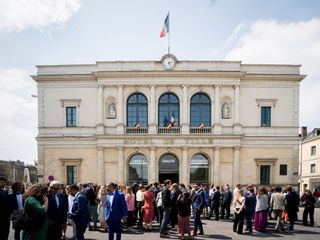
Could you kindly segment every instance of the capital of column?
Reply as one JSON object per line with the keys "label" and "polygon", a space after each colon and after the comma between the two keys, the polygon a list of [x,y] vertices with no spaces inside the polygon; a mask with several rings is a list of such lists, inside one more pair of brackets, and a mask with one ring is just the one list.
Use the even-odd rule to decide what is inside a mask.
{"label": "capital of column", "polygon": [[118,152],[119,151],[123,151],[124,147],[117,147]]}
{"label": "capital of column", "polygon": [[99,84],[98,87],[98,89],[104,89],[105,86],[101,84]]}
{"label": "capital of column", "polygon": [[187,88],[190,86],[187,84],[182,84],[181,87],[184,88],[186,87]]}
{"label": "capital of column", "polygon": [[99,151],[104,151],[104,147],[100,146],[98,146],[97,149]]}
{"label": "capital of column", "polygon": [[234,146],[233,149],[236,150],[240,150],[241,147],[239,146]]}
{"label": "capital of column", "polygon": [[149,148],[150,151],[155,151],[156,149],[156,147],[154,146],[152,146],[150,147]]}
{"label": "capital of column", "polygon": [[124,88],[124,85],[122,84],[118,85],[115,86],[118,88]]}
{"label": "capital of column", "polygon": [[214,88],[221,88],[223,86],[221,85],[214,85]]}
{"label": "capital of column", "polygon": [[151,89],[152,87],[155,88],[158,86],[155,84],[150,84],[148,85]]}
{"label": "capital of column", "polygon": [[235,88],[236,90],[236,88],[240,88],[240,84],[236,84],[232,86]]}

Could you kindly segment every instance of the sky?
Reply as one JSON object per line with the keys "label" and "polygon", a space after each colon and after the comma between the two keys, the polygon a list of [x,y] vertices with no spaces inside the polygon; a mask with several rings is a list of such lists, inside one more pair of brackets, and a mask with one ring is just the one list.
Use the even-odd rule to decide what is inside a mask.
{"label": "sky", "polygon": [[300,126],[307,126],[309,130],[320,126],[319,110],[320,96],[320,19],[320,1],[316,0],[270,0],[266,1],[252,0],[0,0],[0,160],[20,160],[30,164],[37,160],[36,136],[37,132],[37,98],[30,96],[37,94],[36,84],[29,75],[36,75],[36,65],[57,64],[93,64],[97,61],[120,60],[159,60],[167,51],[167,38],[158,38],[166,15],[170,10],[170,32],[171,52],[180,60],[236,60],[245,63],[265,63],[302,64],[301,73],[308,76],[300,83]]}

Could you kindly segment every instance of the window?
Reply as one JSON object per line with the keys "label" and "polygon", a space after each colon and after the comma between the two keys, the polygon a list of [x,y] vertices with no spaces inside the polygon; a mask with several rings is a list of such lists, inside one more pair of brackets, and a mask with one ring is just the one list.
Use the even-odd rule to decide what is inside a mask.
{"label": "window", "polygon": [[148,104],[147,99],[143,94],[139,93],[135,93],[128,98],[127,103],[127,127],[133,127],[137,124],[138,124],[142,127],[147,127],[148,125]]}
{"label": "window", "polygon": [[260,185],[269,185],[270,183],[270,170],[271,166],[269,165],[261,165],[260,168]]}
{"label": "window", "polygon": [[174,123],[174,126],[179,126],[179,100],[177,96],[175,94],[171,93],[165,93],[159,98],[158,109],[158,126],[161,126],[166,127],[173,119]]}
{"label": "window", "polygon": [[311,164],[310,167],[310,173],[315,173],[316,164],[315,166],[315,164]]}
{"label": "window", "polygon": [[287,165],[285,164],[281,164],[280,167],[280,175],[287,175]]}
{"label": "window", "polygon": [[77,166],[67,166],[67,184],[69,185],[73,184],[77,184]]}
{"label": "window", "polygon": [[311,154],[312,156],[316,155],[316,146],[311,146]]}
{"label": "window", "polygon": [[148,164],[147,160],[145,156],[141,154],[137,154],[133,156],[132,156],[129,161],[129,182],[130,184],[137,183],[147,184],[148,182]]}
{"label": "window", "polygon": [[69,127],[74,127],[77,125],[76,116],[77,118],[76,113],[76,107],[66,107],[66,126]]}
{"label": "window", "polygon": [[191,160],[190,163],[190,182],[193,183],[208,183],[209,168],[208,159],[204,156],[200,154],[196,154],[194,155],[193,155]]}
{"label": "window", "polygon": [[270,127],[271,125],[271,107],[261,107],[261,126],[264,127]]}
{"label": "window", "polygon": [[203,126],[210,127],[211,125],[211,102],[210,98],[206,95],[202,93],[198,93],[198,94],[193,95],[190,102],[190,126],[193,127],[198,127],[201,123],[205,125]]}

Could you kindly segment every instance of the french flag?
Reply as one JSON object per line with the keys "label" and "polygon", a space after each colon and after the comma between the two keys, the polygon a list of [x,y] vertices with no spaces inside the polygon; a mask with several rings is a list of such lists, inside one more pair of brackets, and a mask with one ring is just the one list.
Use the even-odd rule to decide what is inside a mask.
{"label": "french flag", "polygon": [[168,13],[163,24],[162,30],[161,30],[160,34],[160,38],[165,37],[168,32],[169,34],[169,13]]}
{"label": "french flag", "polygon": [[170,119],[170,123],[173,127],[175,123],[175,121],[174,112],[172,112],[172,115]]}

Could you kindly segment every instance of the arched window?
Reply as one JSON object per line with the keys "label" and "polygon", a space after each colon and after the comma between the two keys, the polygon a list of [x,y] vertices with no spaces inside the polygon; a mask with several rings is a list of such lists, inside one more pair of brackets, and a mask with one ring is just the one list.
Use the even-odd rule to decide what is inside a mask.
{"label": "arched window", "polygon": [[143,94],[139,93],[135,93],[130,96],[127,100],[127,127],[133,127],[137,124],[138,124],[142,127],[147,127],[148,125],[148,104],[147,99]]}
{"label": "arched window", "polygon": [[159,99],[158,108],[158,126],[166,127],[169,123],[174,121],[174,126],[179,126],[179,100],[177,96],[175,94],[171,93],[166,93],[162,95],[161,95]]}
{"label": "arched window", "polygon": [[192,156],[190,163],[190,182],[193,183],[208,183],[209,169],[209,165],[208,160],[204,155],[200,154],[196,154]]}
{"label": "arched window", "polygon": [[129,182],[130,184],[134,183],[138,183],[147,184],[148,182],[148,164],[147,160],[145,156],[141,154],[136,154],[132,156],[129,161]]}
{"label": "arched window", "polygon": [[211,126],[211,102],[209,97],[205,94],[201,93],[196,93],[198,94],[193,95],[190,102],[190,127],[197,127],[201,124],[204,124],[204,126],[209,127]]}

